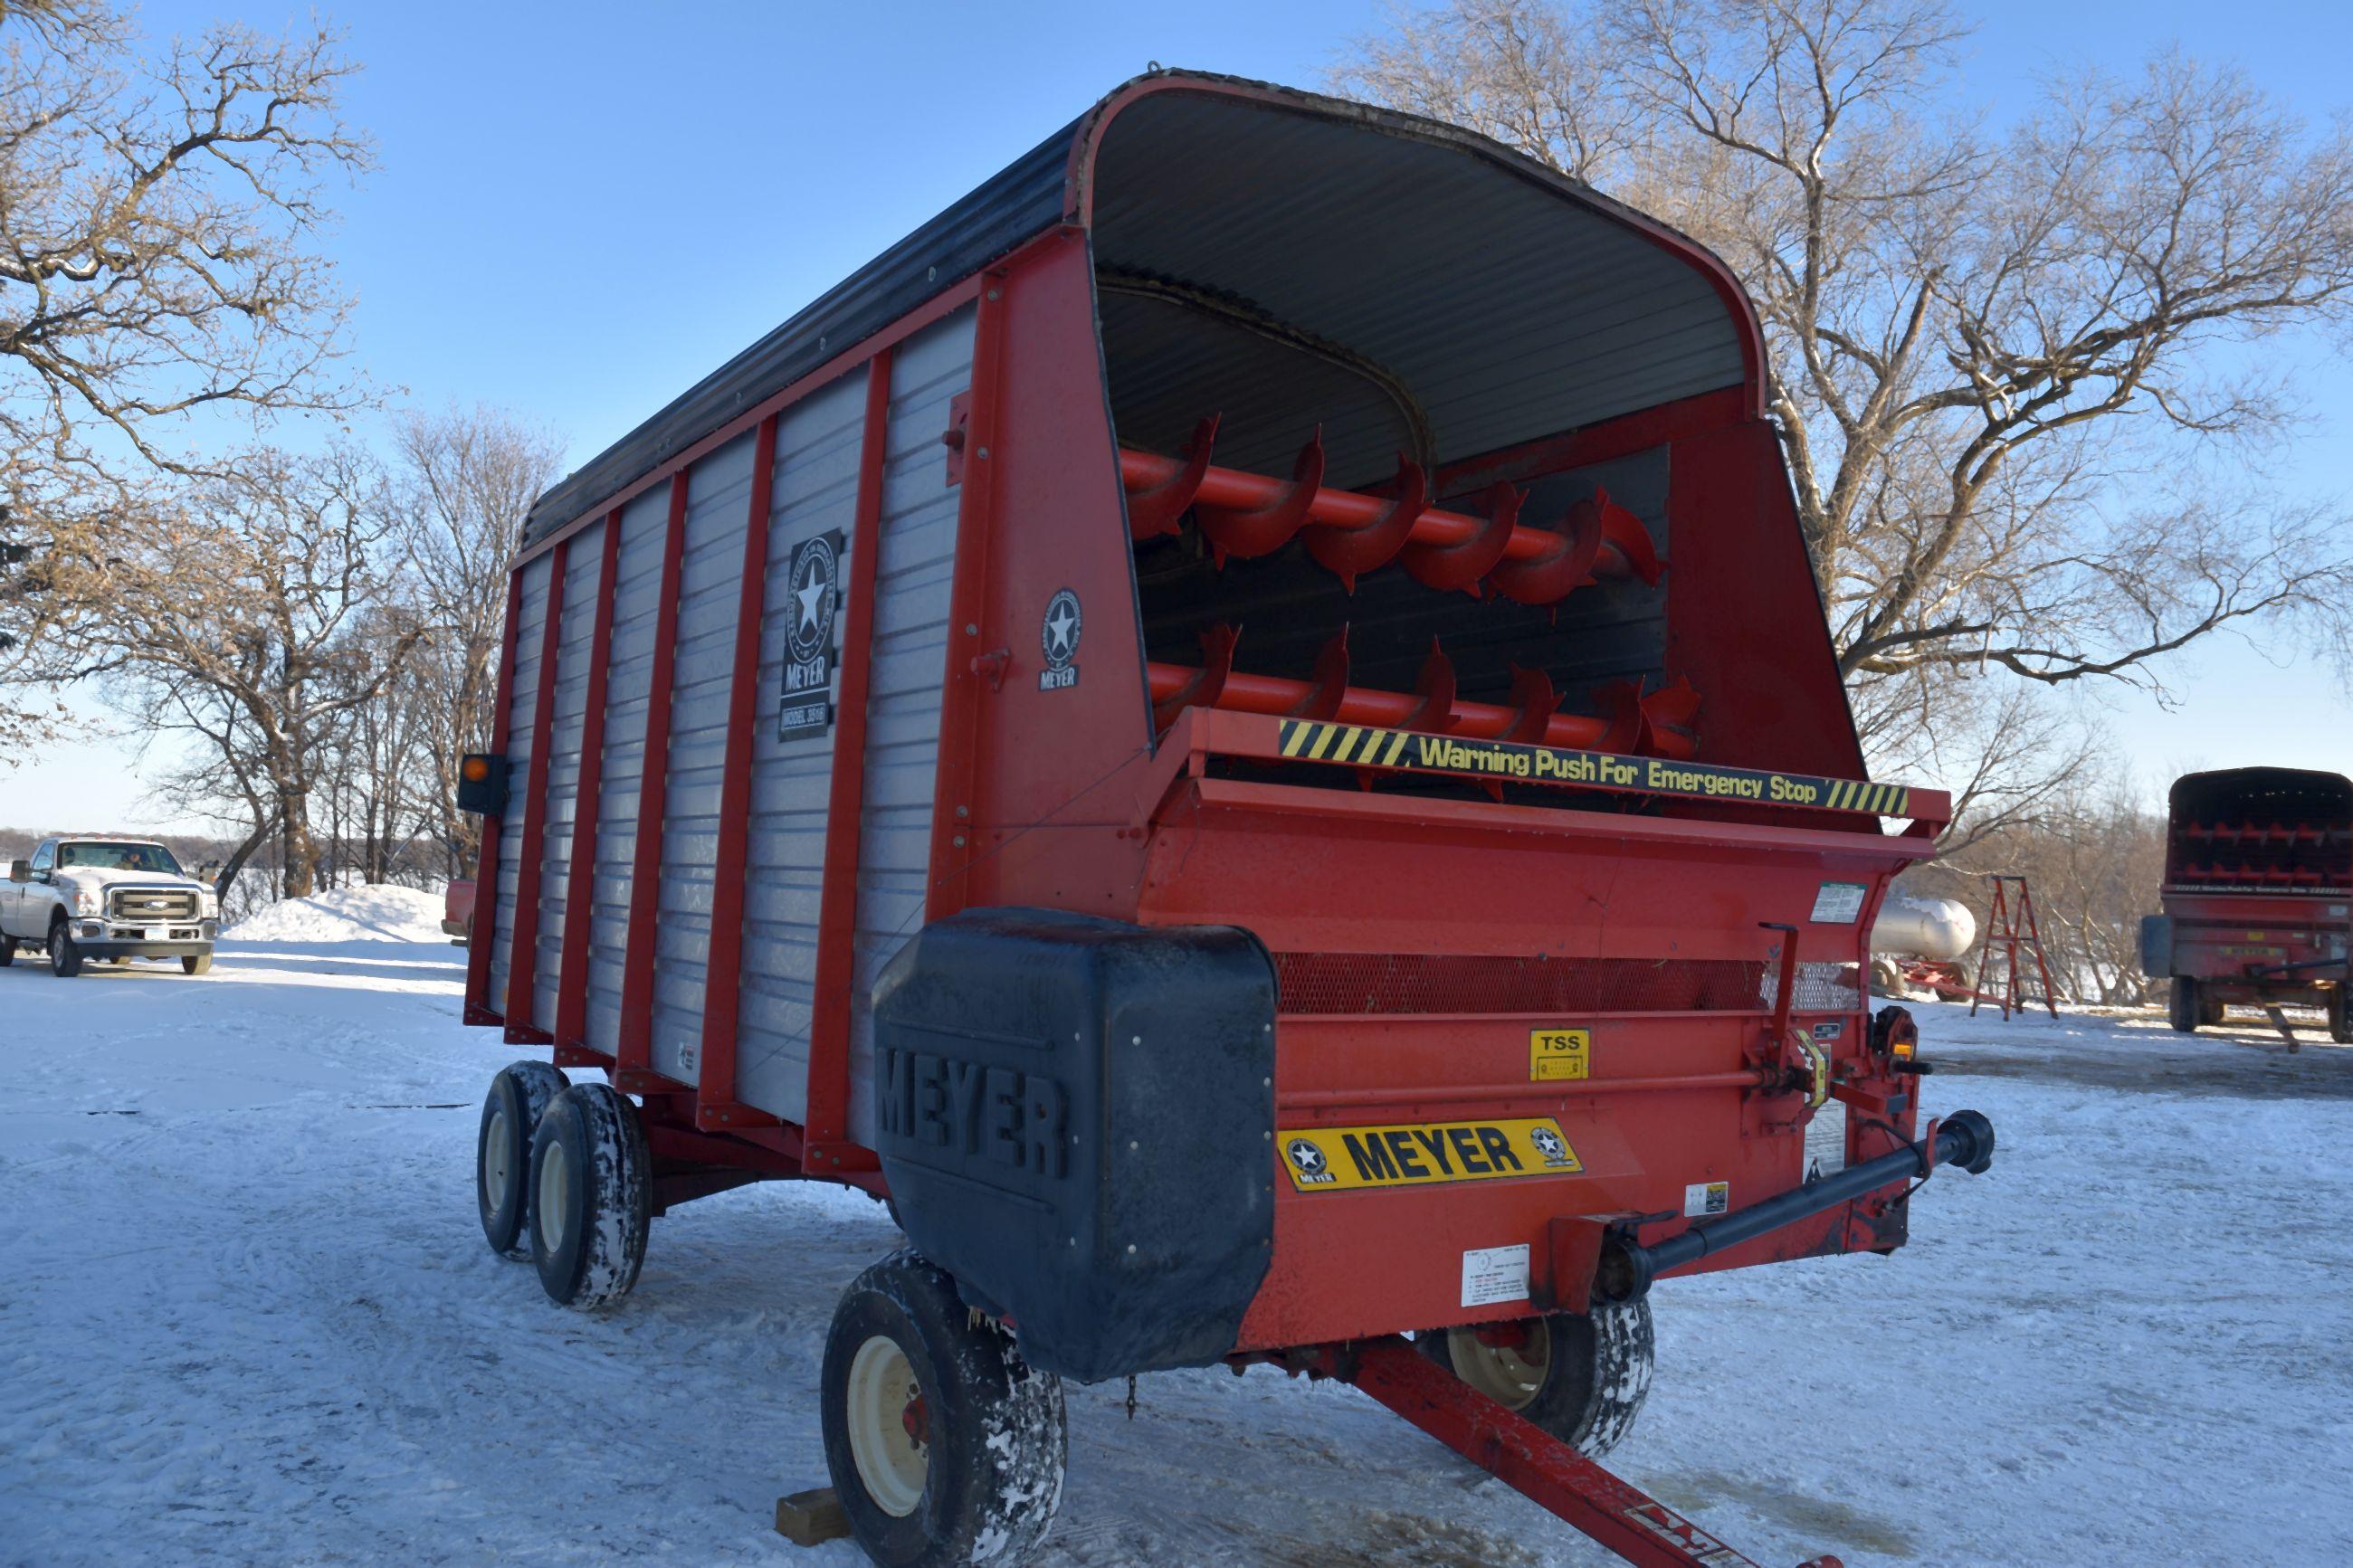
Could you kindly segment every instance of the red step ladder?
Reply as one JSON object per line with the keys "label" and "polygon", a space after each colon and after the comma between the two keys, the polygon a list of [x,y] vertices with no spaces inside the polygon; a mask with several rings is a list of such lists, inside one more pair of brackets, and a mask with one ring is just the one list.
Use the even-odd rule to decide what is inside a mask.
{"label": "red step ladder", "polygon": [[[2054,1020],[2059,1016],[2031,895],[2023,874],[1993,874],[1987,879],[1994,887],[1978,973],[1979,987],[1972,992],[1970,1013],[1974,1017],[1981,1002],[1997,1002],[2005,1022],[2034,998],[2022,991],[2021,949],[2030,950],[2042,987],[2040,998]],[[2006,982],[1998,994],[1983,989],[1989,972],[2006,957]],[[2007,898],[2007,884],[2016,883],[2015,900]]]}

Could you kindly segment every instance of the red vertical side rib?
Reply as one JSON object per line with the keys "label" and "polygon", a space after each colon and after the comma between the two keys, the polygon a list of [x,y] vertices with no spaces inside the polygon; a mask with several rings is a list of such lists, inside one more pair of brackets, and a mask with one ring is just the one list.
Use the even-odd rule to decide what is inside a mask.
{"label": "red vertical side rib", "polygon": [[510,952],[505,1035],[510,1043],[545,1044],[550,1037],[534,1023],[533,1004],[547,809],[552,780],[551,740],[569,541],[565,541],[552,552],[547,604],[543,618],[530,762],[531,774],[519,847],[517,909]]}
{"label": "red vertical side rib", "polygon": [[[492,1025],[503,1021],[488,996],[491,950],[496,935],[499,840],[501,816],[483,816],[475,868],[476,895],[470,932],[464,1022],[469,1025]],[[502,756],[510,742],[512,705],[522,573],[518,566],[510,575],[490,748],[492,753]]]}
{"label": "red vertical side rib", "polygon": [[998,373],[1002,344],[1002,275],[987,273],[976,308],[971,386],[972,402],[958,517],[925,913],[927,922],[952,915],[970,901],[965,875],[973,856],[972,784],[977,765],[975,744],[982,688],[979,660],[1001,628],[982,637],[980,624],[993,532],[996,431],[1000,424]]}
{"label": "red vertical side rib", "polygon": [[740,589],[717,835],[703,1003],[698,1119],[705,1127],[773,1124],[775,1119],[740,1105],[736,1091],[744,894],[754,741],[756,723],[760,643],[764,610],[777,416],[770,416],[757,428]]}
{"label": "red vertical side rib", "polygon": [[617,565],[621,530],[621,513],[617,508],[607,519],[594,614],[566,890],[566,909],[560,952],[559,985],[554,1033],[558,1046],[582,1045],[587,1004],[586,964],[591,928]]}
{"label": "red vertical side rib", "polygon": [[870,363],[842,637],[839,703],[836,721],[821,891],[806,1116],[808,1168],[832,1170],[871,1164],[864,1151],[840,1146],[847,1131],[849,1038],[855,972],[856,921],[875,587],[878,574],[880,519],[887,451],[892,353],[884,348]]}
{"label": "red vertical side rib", "polygon": [[624,1091],[639,1092],[664,1088],[664,1081],[650,1071],[652,993],[658,937],[660,845],[665,813],[668,752],[671,721],[679,600],[691,469],[683,468],[672,475],[652,647],[626,942],[615,1082]]}

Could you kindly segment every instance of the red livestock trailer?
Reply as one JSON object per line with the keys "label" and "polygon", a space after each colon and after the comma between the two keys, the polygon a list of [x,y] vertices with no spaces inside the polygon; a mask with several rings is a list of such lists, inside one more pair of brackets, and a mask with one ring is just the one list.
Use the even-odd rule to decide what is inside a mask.
{"label": "red livestock trailer", "polygon": [[1418,119],[1249,82],[1164,71],[1134,81],[723,367],[538,501],[511,586],[496,751],[469,762],[468,797],[487,814],[466,1016],[553,1053],[498,1074],[480,1124],[480,1206],[493,1247],[530,1255],[556,1301],[606,1306],[635,1283],[651,1214],[759,1178],[819,1178],[887,1197],[909,1244],[848,1287],[829,1336],[819,1397],[831,1474],[858,1542],[887,1564],[1018,1560],[1042,1535],[1060,1493],[1061,1380],[1254,1363],[1353,1384],[1638,1563],[1747,1561],[1596,1466],[1648,1388],[1653,1279],[1903,1243],[1914,1184],[1945,1163],[1984,1169],[1992,1131],[1974,1112],[1923,1117],[1910,1020],[1866,1009],[1865,939],[1893,873],[1929,856],[1946,795],[1867,781],[1771,426],[1757,321],[1725,266],[1661,225],[1478,137]]}
{"label": "red livestock trailer", "polygon": [[2182,1033],[2221,1022],[2229,1004],[2254,1005],[2272,1012],[2287,1005],[2325,1009],[2331,1037],[2353,1044],[2353,1016],[2348,1016],[2348,942],[2353,931],[2353,782],[2339,774],[2275,768],[2248,768],[2187,774],[2171,786],[2161,914],[2144,918],[2141,939],[2143,969],[2153,977],[2171,979],[2170,1023]]}

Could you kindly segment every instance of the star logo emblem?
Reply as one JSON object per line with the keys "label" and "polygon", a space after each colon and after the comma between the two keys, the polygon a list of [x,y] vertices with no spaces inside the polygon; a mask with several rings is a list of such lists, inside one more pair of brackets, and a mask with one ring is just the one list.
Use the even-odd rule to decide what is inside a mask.
{"label": "star logo emblem", "polygon": [[1041,649],[1048,666],[1054,670],[1063,670],[1072,663],[1082,634],[1083,617],[1079,597],[1072,589],[1063,588],[1057,591],[1049,601],[1042,621]]}

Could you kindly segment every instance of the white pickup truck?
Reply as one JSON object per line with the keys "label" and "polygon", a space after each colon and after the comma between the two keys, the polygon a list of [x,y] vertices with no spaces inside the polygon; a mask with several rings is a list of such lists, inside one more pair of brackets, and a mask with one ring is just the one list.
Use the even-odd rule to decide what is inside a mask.
{"label": "white pickup truck", "polygon": [[168,848],[154,841],[92,835],[62,837],[41,841],[30,860],[14,860],[5,883],[0,883],[0,967],[13,963],[19,947],[45,951],[55,975],[74,977],[88,960],[123,962],[132,958],[178,958],[185,974],[199,975],[209,970],[219,919],[214,889],[184,872]]}

